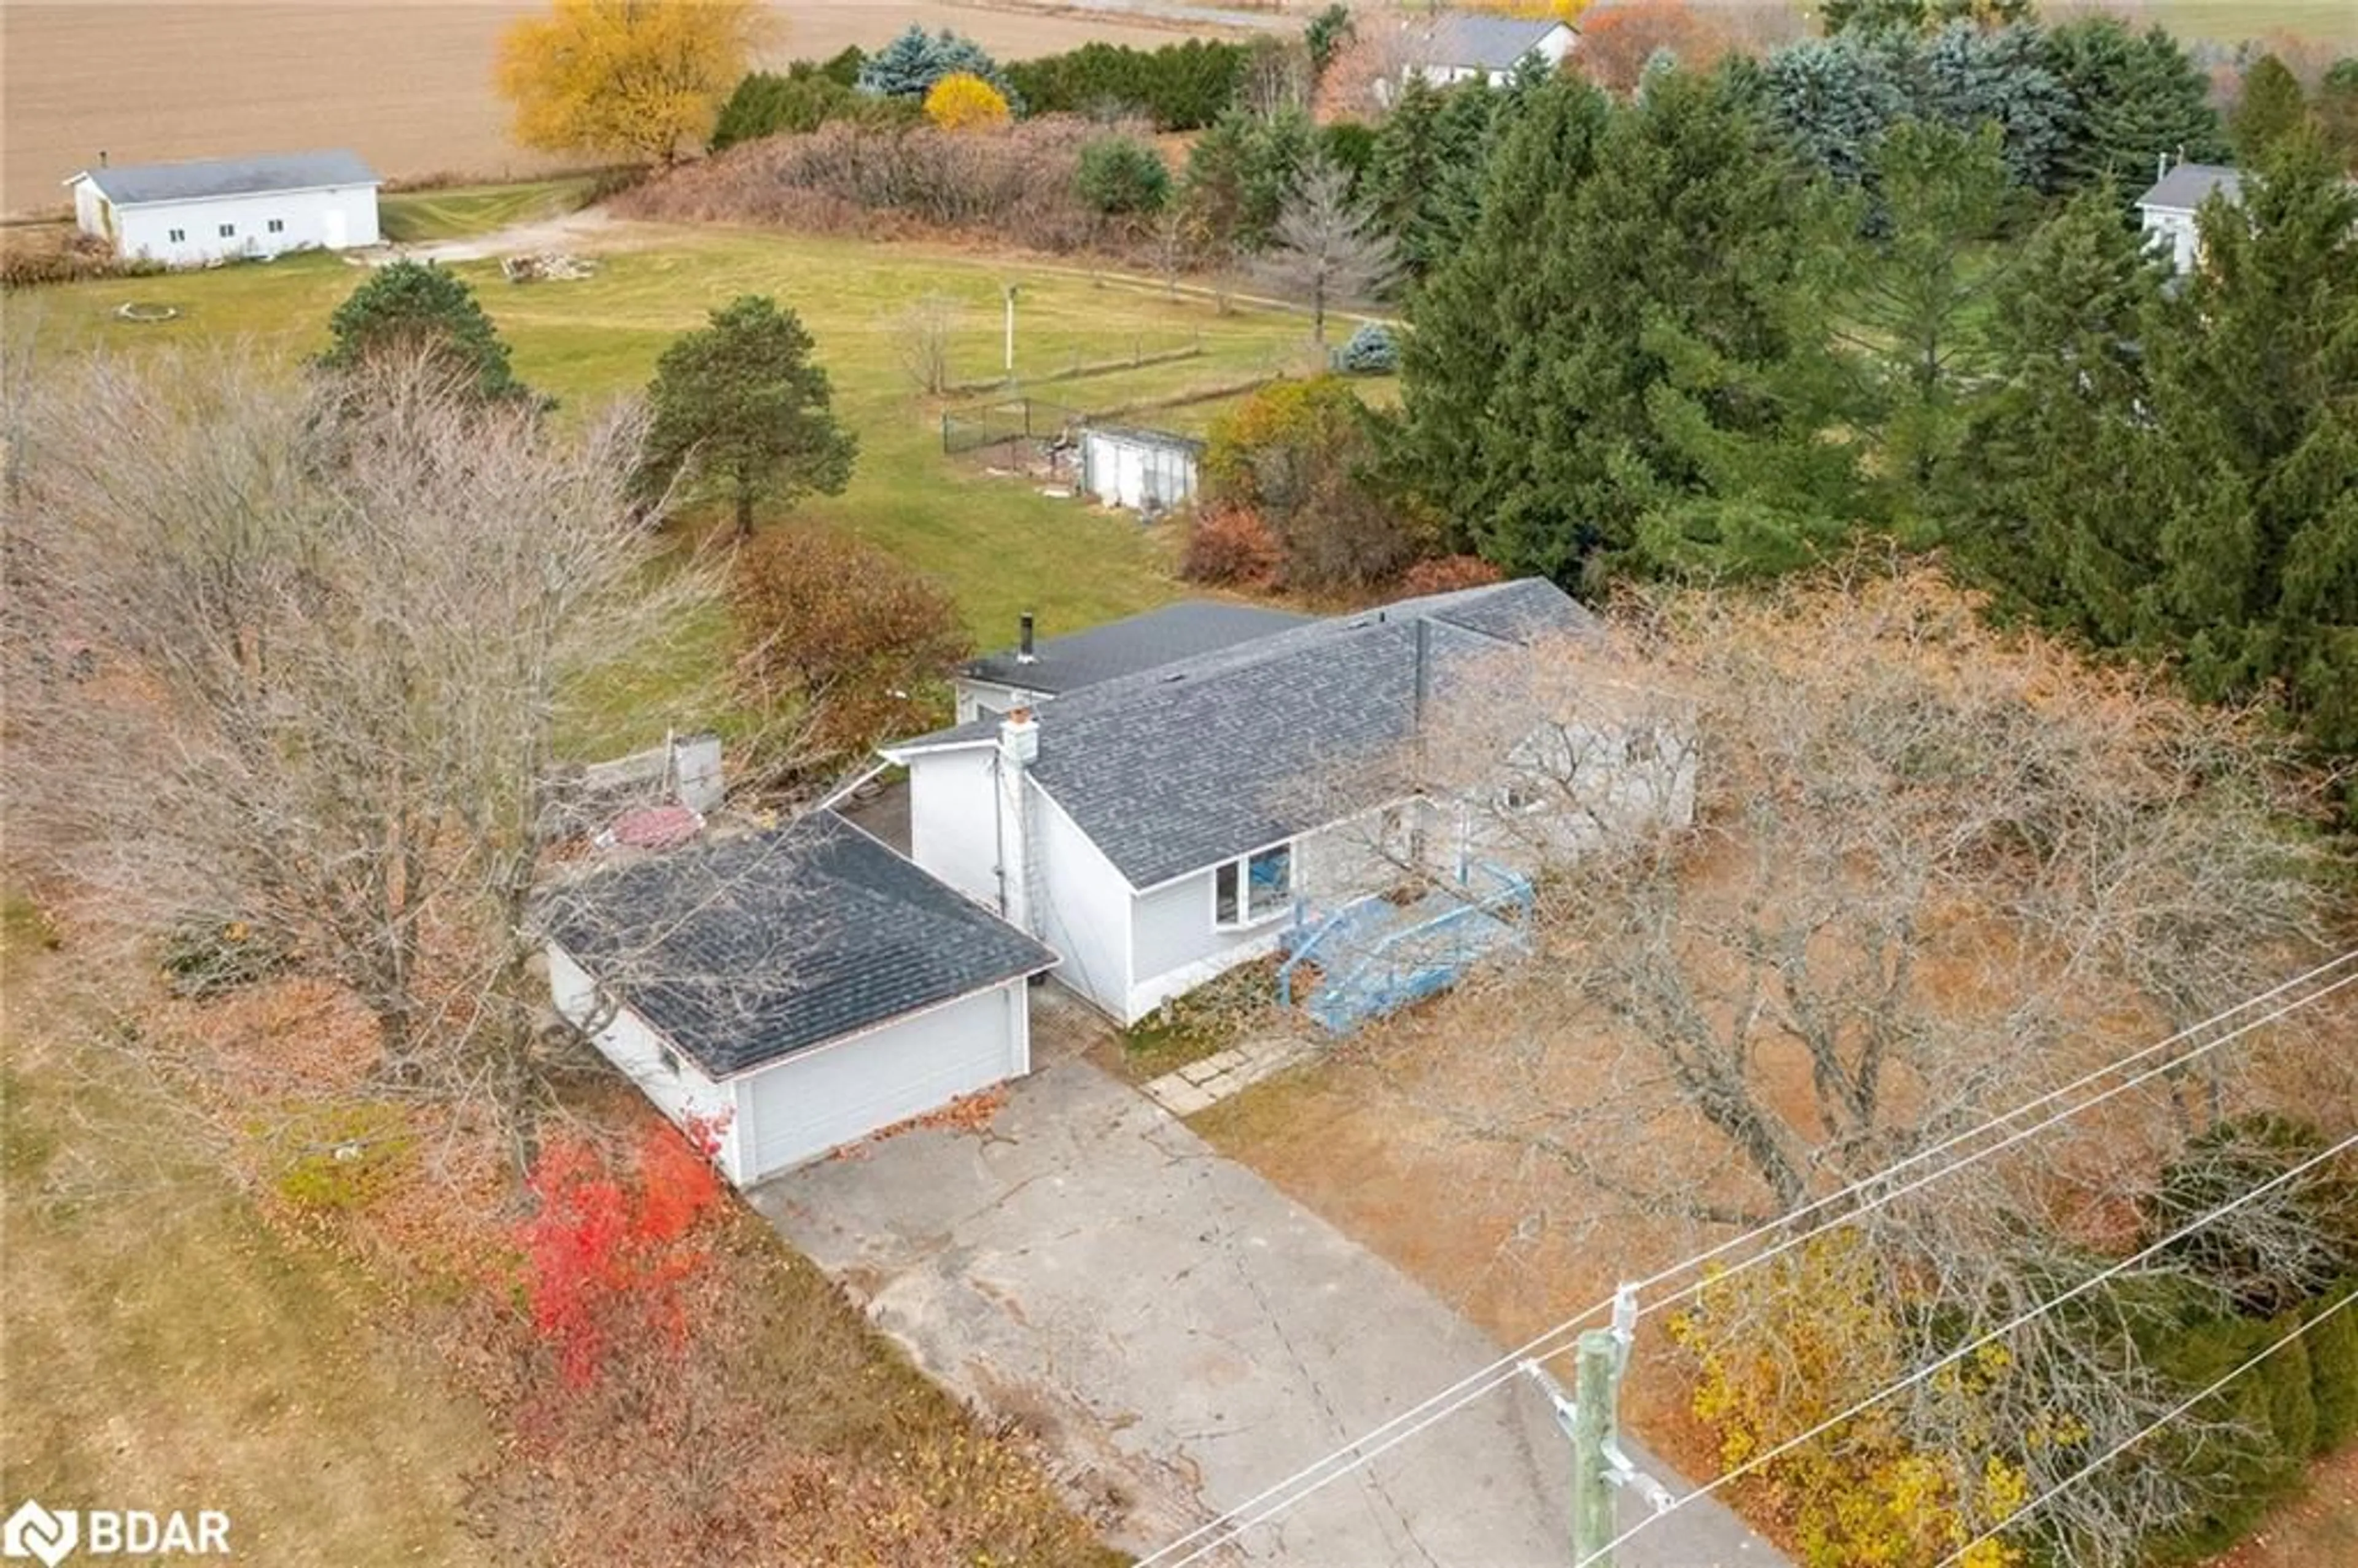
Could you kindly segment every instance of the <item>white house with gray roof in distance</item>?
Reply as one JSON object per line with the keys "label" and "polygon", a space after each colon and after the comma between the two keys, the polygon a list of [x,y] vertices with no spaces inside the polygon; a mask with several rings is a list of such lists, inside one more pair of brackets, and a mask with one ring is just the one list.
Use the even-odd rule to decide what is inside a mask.
{"label": "white house with gray roof in distance", "polygon": [[77,222],[81,231],[106,240],[119,256],[190,266],[231,259],[271,256],[303,249],[340,250],[377,245],[381,241],[377,199],[381,179],[356,154],[344,150],[323,150],[164,164],[110,165],[102,152],[99,165],[63,182],[72,190]]}
{"label": "white house with gray roof in distance", "polygon": [[[1056,951],[1059,980],[1123,1023],[1299,936],[1314,919],[1379,898],[1402,880],[1395,841],[1416,864],[1446,867],[1466,886],[1487,857],[1469,801],[1403,792],[1390,763],[1424,732],[1441,704],[1502,707],[1502,665],[1532,665],[1546,645],[1592,634],[1595,620],[1551,582],[1529,579],[1433,596],[1275,629],[1195,654],[1069,686],[1049,643],[1034,651],[1038,702],[995,713],[977,692],[978,718],[882,751],[909,772],[910,853],[916,864]],[[1691,811],[1693,775],[1682,752],[1647,747],[1640,764],[1676,770],[1679,785],[1658,797]],[[1021,665],[985,661],[995,683],[1032,679]],[[1082,637],[1121,647],[1129,622]],[[1500,743],[1497,778],[1512,772],[1517,741]]]}
{"label": "white house with gray roof in distance", "polygon": [[1551,18],[1525,18],[1462,13],[1445,13],[1428,27],[1411,30],[1412,62],[1403,69],[1402,81],[1420,77],[1434,87],[1472,81],[1503,86],[1528,59],[1553,70],[1572,53],[1577,43],[1577,33],[1568,23]]}

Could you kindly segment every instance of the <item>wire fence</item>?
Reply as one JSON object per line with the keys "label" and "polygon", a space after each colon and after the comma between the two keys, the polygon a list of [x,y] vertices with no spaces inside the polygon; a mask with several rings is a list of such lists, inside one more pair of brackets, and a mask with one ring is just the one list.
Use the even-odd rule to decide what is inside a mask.
{"label": "wire fence", "polygon": [[1030,441],[1054,443],[1075,438],[1086,416],[1082,410],[1044,399],[1016,395],[946,410],[940,416],[943,452],[957,456],[997,444]]}

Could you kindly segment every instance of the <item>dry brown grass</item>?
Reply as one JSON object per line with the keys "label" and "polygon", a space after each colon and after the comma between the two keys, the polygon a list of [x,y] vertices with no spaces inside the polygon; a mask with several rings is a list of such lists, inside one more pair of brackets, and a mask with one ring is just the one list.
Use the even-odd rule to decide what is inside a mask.
{"label": "dry brown grass", "polygon": [[[546,7],[525,0],[209,0],[200,4],[13,4],[0,10],[1,143],[0,211],[12,213],[58,205],[60,183],[106,150],[116,163],[229,156],[320,146],[350,146],[389,177],[453,171],[485,178],[541,174],[565,162],[515,148],[490,78],[494,39],[510,21]],[[1005,58],[1058,51],[1095,38],[1153,47],[1171,40],[1171,30],[1150,24],[922,0],[798,0],[773,5],[785,24],[768,52],[773,60],[830,55],[851,44],[875,49],[914,20],[930,28],[954,27]]]}

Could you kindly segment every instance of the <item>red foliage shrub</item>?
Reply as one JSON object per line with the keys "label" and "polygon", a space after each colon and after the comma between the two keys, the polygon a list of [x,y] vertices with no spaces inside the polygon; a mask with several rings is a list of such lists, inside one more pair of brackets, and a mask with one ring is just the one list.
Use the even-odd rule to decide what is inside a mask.
{"label": "red foliage shrub", "polygon": [[1476,556],[1455,555],[1423,559],[1411,566],[1401,578],[1400,587],[1404,595],[1418,596],[1444,593],[1504,581],[1504,576],[1498,568]]}
{"label": "red foliage shrub", "polygon": [[1568,63],[1601,88],[1620,95],[1633,91],[1656,51],[1667,49],[1683,66],[1706,67],[1729,51],[1757,54],[1790,35],[1790,7],[1721,5],[1700,10],[1687,0],[1602,0],[1581,15],[1581,43]]}
{"label": "red foliage shrub", "polygon": [[596,1382],[616,1340],[682,1349],[687,1329],[677,1296],[678,1286],[700,1270],[706,1255],[680,1243],[719,1198],[719,1184],[707,1152],[694,1148],[667,1124],[649,1123],[636,1150],[634,1177],[625,1181],[591,1146],[573,1141],[555,1141],[541,1151],[528,1180],[540,1209],[523,1227],[526,1300],[535,1331],[551,1346],[564,1386],[579,1390]]}
{"label": "red foliage shrub", "polygon": [[1209,511],[1198,516],[1189,531],[1180,571],[1188,580],[1238,587],[1266,588],[1274,584],[1282,557],[1281,546],[1263,519],[1255,512],[1238,506]]}

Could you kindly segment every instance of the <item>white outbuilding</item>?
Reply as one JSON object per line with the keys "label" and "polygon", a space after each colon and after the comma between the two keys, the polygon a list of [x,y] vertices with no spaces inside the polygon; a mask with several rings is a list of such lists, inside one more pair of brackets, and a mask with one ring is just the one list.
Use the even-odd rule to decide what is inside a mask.
{"label": "white outbuilding", "polygon": [[82,232],[105,239],[122,257],[189,266],[227,259],[272,256],[301,249],[341,250],[379,244],[378,176],[356,154],[344,150],[322,150],[246,157],[132,166],[102,166],[81,171],[64,183],[73,193],[77,223]]}
{"label": "white outbuilding", "polygon": [[590,875],[554,894],[546,916],[553,1002],[667,1118],[711,1137],[721,1172],[741,1188],[1030,1071],[1028,981],[1058,963],[1056,954],[832,813],[822,810],[777,829],[708,841]]}
{"label": "white outbuilding", "polygon": [[1175,433],[1092,422],[1080,435],[1082,489],[1103,504],[1152,514],[1186,504],[1195,498],[1203,442]]}

